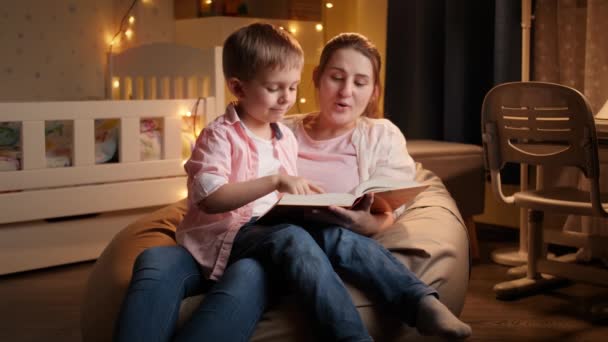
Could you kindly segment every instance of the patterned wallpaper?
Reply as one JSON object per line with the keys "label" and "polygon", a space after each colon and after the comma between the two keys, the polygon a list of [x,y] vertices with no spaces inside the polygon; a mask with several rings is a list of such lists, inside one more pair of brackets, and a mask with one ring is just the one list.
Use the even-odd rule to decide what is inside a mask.
{"label": "patterned wallpaper", "polygon": [[[108,43],[115,32],[122,17],[131,4],[133,0],[22,0],[18,1],[0,0],[0,52],[0,101],[39,101],[101,99],[104,97],[104,83]],[[137,20],[133,25],[134,35],[130,41],[123,39],[118,49],[155,41],[174,41],[174,26],[172,0],[138,0],[133,12]]]}

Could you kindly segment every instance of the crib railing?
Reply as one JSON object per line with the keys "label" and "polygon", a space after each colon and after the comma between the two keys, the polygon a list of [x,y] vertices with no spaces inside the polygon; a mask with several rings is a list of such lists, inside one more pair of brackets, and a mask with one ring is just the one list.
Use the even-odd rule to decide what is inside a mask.
{"label": "crib railing", "polygon": [[[106,101],[15,103],[0,103],[0,122],[21,122],[21,170],[0,172],[0,224],[128,209],[170,204],[186,196],[185,174],[183,169],[181,131],[182,115],[192,109],[196,99],[182,100]],[[45,121],[73,121],[73,137],[71,167],[47,168],[45,141]],[[96,119],[119,119],[118,163],[95,164],[95,123]],[[162,152],[159,160],[140,160],[140,123],[142,119],[162,119]],[[213,98],[201,99],[197,115],[203,116],[214,109],[215,103]]]}
{"label": "crib railing", "polygon": [[118,54],[109,54],[108,59],[108,75],[106,85],[107,98],[116,100],[167,99],[181,99],[203,97],[203,98],[214,97],[216,106],[210,113],[215,116],[222,114],[225,108],[225,89],[222,65],[222,46],[203,49],[169,43],[153,43],[135,47]]}

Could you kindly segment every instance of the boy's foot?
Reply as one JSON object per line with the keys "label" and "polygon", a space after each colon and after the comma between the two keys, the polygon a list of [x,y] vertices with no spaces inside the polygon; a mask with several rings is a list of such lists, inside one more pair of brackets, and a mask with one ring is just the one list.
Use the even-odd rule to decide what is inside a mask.
{"label": "boy's foot", "polygon": [[445,338],[454,339],[463,339],[469,337],[472,332],[471,326],[461,321],[442,303],[433,295],[427,295],[421,299],[417,310],[416,327],[420,334],[425,335],[437,335]]}

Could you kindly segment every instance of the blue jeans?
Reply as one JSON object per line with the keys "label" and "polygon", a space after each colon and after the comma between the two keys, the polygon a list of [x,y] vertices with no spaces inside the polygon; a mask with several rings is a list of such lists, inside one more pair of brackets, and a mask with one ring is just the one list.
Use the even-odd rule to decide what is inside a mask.
{"label": "blue jeans", "polygon": [[438,297],[438,292],[418,279],[416,275],[395,258],[388,250],[375,240],[338,226],[331,226],[325,228],[308,230],[315,240],[328,257],[336,271],[340,273],[343,278],[362,290],[378,303],[386,308],[410,326],[416,326],[416,316],[419,300],[428,294]]}
{"label": "blue jeans", "polygon": [[[180,246],[150,248],[141,253],[136,260],[133,271],[133,276],[115,327],[114,341],[169,341],[173,339],[177,341],[248,341],[266,306],[268,285],[265,272],[260,263],[252,259],[242,259],[230,265],[219,282],[215,283],[204,278],[196,261],[187,250]],[[182,299],[199,293],[211,287],[200,306],[180,331],[174,337],[175,328]]]}
{"label": "blue jeans", "polygon": [[241,228],[234,241],[231,260],[238,260],[244,258],[255,258],[261,261],[267,273],[278,273],[285,278],[289,287],[298,295],[313,314],[321,328],[324,340],[343,341],[365,341],[371,339],[341,279],[337,276],[336,271],[355,285],[365,291],[408,325],[415,326],[418,303],[421,298],[427,295],[438,296],[436,290],[423,283],[385,248],[374,240],[338,226],[302,228],[296,225],[286,224],[269,227],[251,224]]}
{"label": "blue jeans", "polygon": [[247,260],[243,258],[254,258],[262,262],[266,272],[284,280],[287,288],[296,293],[302,304],[311,313],[318,323],[322,340],[335,341],[372,341],[346,288],[334,269],[326,254],[308,231],[299,226],[290,224],[283,224],[272,226],[258,226],[252,223],[241,228],[235,238],[231,254],[231,260]]}
{"label": "blue jeans", "polygon": [[[272,227],[245,225],[236,236],[229,266],[220,281],[216,283],[192,318],[175,338],[179,340],[201,340],[243,341],[248,340],[268,301],[268,286],[267,273],[279,274],[300,297],[318,321],[327,339],[348,341],[369,340],[369,336],[342,282],[333,269],[339,270],[344,277],[376,299],[410,325],[414,325],[418,301],[425,295],[437,295],[436,291],[423,283],[376,241],[339,227],[314,228],[307,230],[295,225],[285,224]],[[183,247],[156,247],[144,251],[135,262],[133,278],[116,327],[115,339],[119,341],[168,341],[172,338],[181,300],[202,290],[208,284],[202,278],[197,263]],[[256,261],[253,257],[264,264],[264,268]]]}

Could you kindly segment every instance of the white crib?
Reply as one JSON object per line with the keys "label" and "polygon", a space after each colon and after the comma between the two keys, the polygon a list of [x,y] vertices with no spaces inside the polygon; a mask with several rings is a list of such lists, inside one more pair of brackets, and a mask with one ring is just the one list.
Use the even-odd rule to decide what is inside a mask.
{"label": "white crib", "polygon": [[[0,103],[0,122],[21,122],[21,170],[0,172],[0,274],[4,274],[97,258],[104,247],[117,232],[140,216],[160,206],[175,202],[186,196],[186,177],[183,169],[181,131],[182,114],[192,110],[197,99],[176,100],[87,101],[67,102]],[[45,153],[45,122],[49,120],[67,120],[73,122],[73,149],[70,167],[48,168]],[[114,163],[95,164],[94,119],[119,119],[118,161]],[[162,121],[162,152],[159,160],[140,161],[140,122],[142,118],[156,118]],[[200,99],[197,114],[203,117],[215,111],[215,98]]]}
{"label": "white crib", "polygon": [[202,49],[171,43],[152,43],[129,49],[120,53],[110,55],[108,61],[108,74],[106,88],[107,99],[178,99],[204,97],[214,97],[216,105],[213,114],[220,115],[225,111],[225,84],[222,65],[222,47],[218,46]]}

